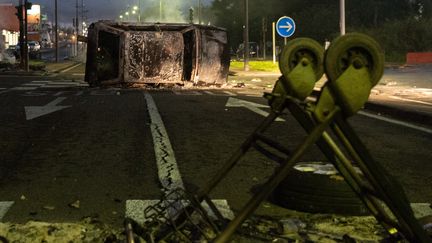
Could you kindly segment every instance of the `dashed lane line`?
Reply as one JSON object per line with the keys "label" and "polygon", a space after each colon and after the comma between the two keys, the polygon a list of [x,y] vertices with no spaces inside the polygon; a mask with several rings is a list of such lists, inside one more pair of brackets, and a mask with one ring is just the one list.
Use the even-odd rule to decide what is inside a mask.
{"label": "dashed lane line", "polygon": [[13,201],[5,201],[1,202],[0,200],[0,222],[1,222],[3,218],[14,203]]}
{"label": "dashed lane line", "polygon": [[[181,176],[169,138],[163,122],[156,105],[152,97],[148,92],[144,92],[144,96],[147,104],[147,108],[151,122],[150,127],[152,135],[156,160],[157,164],[159,180],[162,186],[161,190],[169,201],[165,201],[166,205],[171,204],[170,199],[175,200],[175,198],[170,198],[170,193],[178,189],[185,189]],[[144,210],[148,207],[159,203],[159,200],[126,200],[126,209],[125,216],[131,218],[142,224],[145,220]],[[226,200],[214,200],[215,203],[226,218],[233,218],[233,213],[230,209]],[[178,202],[180,207],[174,207],[180,209],[183,202]],[[169,213],[177,213],[175,212],[166,212]]]}
{"label": "dashed lane line", "polygon": [[174,94],[179,95],[204,95],[200,92],[196,91],[173,91]]}
{"label": "dashed lane line", "polygon": [[182,180],[180,174],[171,144],[168,135],[161,117],[159,113],[155,103],[152,97],[149,93],[145,92],[144,94],[151,122],[151,130],[156,158],[158,170],[158,175],[163,188],[161,189],[167,194],[173,191],[178,188],[184,189],[185,188]]}
{"label": "dashed lane line", "polygon": [[30,87],[21,86],[17,87],[14,87],[9,90],[20,91],[24,91],[35,90],[39,88],[40,87]]}
{"label": "dashed lane line", "polygon": [[409,123],[398,120],[393,119],[385,117],[372,114],[367,112],[361,111],[359,111],[358,114],[379,120],[402,126],[406,127],[420,131],[430,134],[432,134],[432,129],[430,129],[423,127],[419,126]]}

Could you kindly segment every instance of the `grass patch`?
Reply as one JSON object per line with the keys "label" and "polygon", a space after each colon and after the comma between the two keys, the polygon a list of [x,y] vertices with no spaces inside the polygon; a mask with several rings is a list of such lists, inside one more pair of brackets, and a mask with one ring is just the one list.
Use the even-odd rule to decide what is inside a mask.
{"label": "grass patch", "polygon": [[[275,64],[271,61],[249,61],[249,65],[250,71],[260,71],[275,72],[279,72],[279,70],[278,63]],[[242,70],[244,66],[244,62],[240,61],[231,61],[230,65],[230,69],[236,70],[240,69]]]}
{"label": "grass patch", "polygon": [[46,67],[46,66],[45,62],[37,60],[29,60],[29,68],[30,70],[39,71],[44,71]]}

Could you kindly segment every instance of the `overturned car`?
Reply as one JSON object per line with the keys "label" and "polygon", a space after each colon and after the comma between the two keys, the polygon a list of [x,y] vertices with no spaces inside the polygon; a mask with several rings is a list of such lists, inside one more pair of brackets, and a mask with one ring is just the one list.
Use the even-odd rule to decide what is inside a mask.
{"label": "overturned car", "polygon": [[85,80],[92,86],[119,84],[125,85],[171,83],[176,84],[183,84],[187,82],[198,84],[221,84],[226,82],[228,74],[230,59],[226,31],[221,28],[211,26],[188,24],[144,23],[129,23],[106,21],[99,21],[90,25],[87,41],[87,56]]}

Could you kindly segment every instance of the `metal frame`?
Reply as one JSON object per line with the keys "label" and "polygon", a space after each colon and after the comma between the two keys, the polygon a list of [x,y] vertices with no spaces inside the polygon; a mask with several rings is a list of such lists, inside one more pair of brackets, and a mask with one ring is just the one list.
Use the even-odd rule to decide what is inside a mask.
{"label": "metal frame", "polygon": [[[363,98],[370,93],[371,85],[370,70],[365,66],[360,65],[348,67],[339,77],[326,83],[321,90],[317,102],[303,102],[304,96],[292,90],[297,88],[286,89],[284,85],[290,82],[302,82],[301,78],[307,77],[311,80],[316,69],[312,68],[309,60],[304,57],[297,63],[304,68],[295,78],[282,77],[278,80],[272,93],[265,93],[264,97],[269,100],[272,111],[255,130],[232,155],[209,182],[192,196],[189,204],[177,214],[167,226],[174,225],[180,225],[194,212],[198,211],[203,214],[205,220],[209,220],[208,214],[202,210],[200,203],[205,201],[217,217],[218,224],[213,224],[213,229],[217,236],[213,241],[219,243],[228,241],[241,225],[289,174],[293,167],[312,145],[316,144],[321,151],[345,179],[348,184],[369,210],[374,217],[380,222],[389,234],[392,241],[403,239],[413,242],[431,242],[432,240],[414,216],[408,200],[401,187],[370,154],[346,119],[355,114],[366,100]],[[211,192],[246,153],[252,147],[281,165],[259,190],[244,206],[233,220],[227,222],[208,197]],[[308,134],[303,141],[292,151],[270,138],[266,137],[264,133],[278,117],[282,115],[287,109]],[[356,94],[349,97],[345,95],[353,82],[360,85]],[[277,151],[277,154],[258,144],[263,143]],[[163,238],[166,230],[155,236],[156,241]],[[362,45],[363,35],[355,41]],[[353,36],[357,39],[358,35],[346,35],[346,41]],[[313,90],[296,90],[305,94]],[[361,174],[354,168],[353,163],[360,169]],[[378,60],[374,65],[383,64]],[[310,41],[300,41],[301,45]],[[291,72],[297,69],[292,67]]]}

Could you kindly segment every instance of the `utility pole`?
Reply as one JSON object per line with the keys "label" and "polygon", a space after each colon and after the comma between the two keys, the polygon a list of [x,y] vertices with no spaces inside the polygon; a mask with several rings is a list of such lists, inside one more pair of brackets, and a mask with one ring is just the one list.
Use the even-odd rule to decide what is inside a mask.
{"label": "utility pole", "polygon": [[262,47],[263,51],[263,58],[265,61],[266,57],[266,39],[267,25],[267,21],[266,17],[263,17],[262,20],[262,31],[263,43]]}
{"label": "utility pole", "polygon": [[248,0],[244,0],[245,19],[244,38],[244,71],[249,71],[249,22],[249,14]]}
{"label": "utility pole", "polygon": [[24,10],[23,0],[19,0],[19,4],[20,5],[16,6],[17,12],[16,14],[18,18],[19,22],[19,31],[20,29],[19,37],[19,41],[18,45],[20,49],[19,48],[20,54],[20,68],[24,69],[24,44],[24,20]]}
{"label": "utility pole", "polygon": [[162,0],[159,0],[159,6],[160,4],[159,9],[159,21],[162,22]]}
{"label": "utility pole", "polygon": [[201,0],[198,0],[198,24],[201,24],[202,20],[202,5]]}
{"label": "utility pole", "polygon": [[[84,23],[84,0],[81,0],[81,25],[82,23],[83,21]],[[81,34],[83,34],[83,25],[81,29]]]}
{"label": "utility pole", "polygon": [[138,21],[140,24],[141,20],[141,0],[138,0]]}
{"label": "utility pole", "polygon": [[79,9],[78,0],[76,0],[76,28],[75,33],[76,31],[75,45],[76,51],[75,55],[78,56],[78,42],[77,38],[78,40],[79,28]]}
{"label": "utility pole", "polygon": [[28,41],[28,19],[27,8],[29,5],[28,1],[26,0],[24,2],[24,59],[25,71],[29,72],[29,58]]}
{"label": "utility pole", "polygon": [[345,35],[345,0],[340,0],[340,31],[341,35]]}
{"label": "utility pole", "polygon": [[58,36],[58,7],[57,0],[55,0],[55,53],[56,51],[55,59],[57,63],[59,60],[59,53]]}
{"label": "utility pole", "polygon": [[189,23],[192,24],[194,23],[194,11],[193,7],[190,7],[189,12]]}

